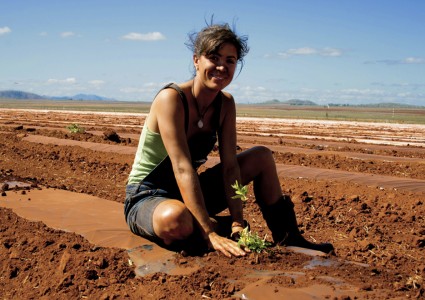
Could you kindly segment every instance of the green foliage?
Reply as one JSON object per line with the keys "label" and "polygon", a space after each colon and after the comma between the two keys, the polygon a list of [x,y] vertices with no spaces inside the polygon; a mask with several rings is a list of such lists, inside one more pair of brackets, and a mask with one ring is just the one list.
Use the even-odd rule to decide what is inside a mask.
{"label": "green foliage", "polygon": [[74,123],[68,126],[67,127],[68,130],[72,133],[83,133],[85,132],[85,128],[80,126],[79,124]]}
{"label": "green foliage", "polygon": [[236,182],[232,185],[231,186],[235,191],[235,195],[231,198],[234,199],[239,199],[243,201],[246,201],[247,199],[248,187],[238,183],[237,179]]}
{"label": "green foliage", "polygon": [[[260,253],[267,248],[271,244],[258,236],[258,234],[250,231],[248,225],[239,233],[240,235],[238,242],[239,247],[249,249],[254,252]],[[247,196],[248,191],[248,187],[241,184],[236,180],[234,184],[230,186],[235,190],[235,194],[231,199],[240,199],[241,201],[245,201],[249,198]]]}
{"label": "green foliage", "polygon": [[254,252],[260,253],[264,250],[272,244],[264,239],[261,239],[258,235],[257,233],[252,233],[254,232],[249,231],[248,227],[245,227],[240,233],[240,237],[238,241],[238,245],[242,248],[247,248]]}

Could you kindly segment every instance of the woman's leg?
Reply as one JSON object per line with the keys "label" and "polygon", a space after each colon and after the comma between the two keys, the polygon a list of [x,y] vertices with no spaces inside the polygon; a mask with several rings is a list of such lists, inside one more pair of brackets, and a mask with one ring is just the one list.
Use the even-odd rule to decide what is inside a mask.
{"label": "woman's leg", "polygon": [[[193,233],[193,220],[192,216],[182,201],[175,199],[171,199],[167,192],[154,188],[148,183],[146,184],[136,185],[128,187],[128,191],[126,199],[126,220],[132,232],[138,235],[148,239],[158,244],[169,246],[173,241],[185,239]],[[132,200],[134,204],[130,204]]]}
{"label": "woman's leg", "polygon": [[172,199],[161,202],[155,209],[152,216],[153,229],[156,235],[161,239],[162,239],[165,245],[169,245],[176,240],[182,240],[187,238],[193,233],[193,218],[191,214],[184,204],[178,200],[170,200]]}
{"label": "woman's leg", "polygon": [[[203,239],[202,235],[198,227],[194,225],[194,220],[192,215],[184,204],[184,203],[179,200],[167,200],[159,204],[154,211],[153,216],[153,227],[155,234],[162,242],[164,247],[174,251],[183,251],[188,255],[200,255],[207,252],[209,248],[207,241]],[[215,220],[212,219],[213,225]]]}
{"label": "woman's leg", "polygon": [[242,183],[245,185],[252,181],[254,185],[254,192],[257,202],[267,205],[270,205],[276,202],[282,195],[282,193],[274,159],[271,150],[263,146],[257,146],[238,154],[238,162],[240,167]]}
{"label": "woman's leg", "polygon": [[328,253],[333,252],[334,248],[330,243],[316,244],[307,241],[301,234],[298,227],[293,203],[288,195],[282,195],[279,178],[277,174],[275,162],[271,152],[268,148],[260,146],[245,151],[238,155],[238,160],[240,167],[242,180],[244,185],[252,181],[254,184],[254,192],[256,200],[260,207],[264,218],[272,234],[273,239],[275,243],[312,249]]}

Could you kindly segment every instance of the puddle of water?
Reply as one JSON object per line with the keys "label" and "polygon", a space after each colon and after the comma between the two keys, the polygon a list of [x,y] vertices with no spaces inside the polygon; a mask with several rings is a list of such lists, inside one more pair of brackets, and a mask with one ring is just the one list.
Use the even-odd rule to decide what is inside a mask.
{"label": "puddle of water", "polygon": [[137,276],[142,276],[159,272],[168,273],[177,266],[175,265],[173,259],[173,255],[168,253],[165,257],[163,253],[153,252],[154,245],[144,245],[128,250],[128,252],[130,259],[135,265],[135,271]]}
{"label": "puddle of water", "polygon": [[7,184],[9,187],[9,189],[12,189],[16,187],[20,188],[24,188],[31,187],[31,185],[30,183],[26,183],[17,181],[6,181],[4,182],[3,183],[3,184]]}
{"label": "puddle of water", "polygon": [[307,263],[304,267],[304,269],[313,269],[320,266],[327,267],[337,267],[341,265],[341,262],[338,262],[340,261],[329,258],[327,258],[313,257],[311,261]]}
{"label": "puddle of water", "polygon": [[273,270],[254,270],[253,272],[245,276],[248,277],[259,277],[266,278],[264,277],[282,276],[286,276],[295,279],[301,276],[305,276],[305,273],[301,272],[288,272],[276,270],[272,271]]}
{"label": "puddle of water", "polygon": [[348,287],[340,290],[328,285],[316,284],[307,287],[297,288],[288,288],[279,286],[274,284],[269,284],[256,282],[247,286],[242,290],[235,294],[238,299],[251,300],[259,300],[263,299],[272,300],[290,299],[305,300],[330,299],[337,298],[343,295],[352,297],[359,296],[358,288]]}
{"label": "puddle of water", "polygon": [[[264,270],[257,270],[245,276],[251,278],[258,278],[258,280],[248,285],[242,290],[235,294],[237,298],[246,300],[259,299],[265,299],[269,300],[280,299],[298,299],[302,300],[321,299],[327,299],[343,295],[358,296],[358,288],[350,285],[342,279],[329,276],[324,276],[316,277],[331,284],[332,285],[314,284],[307,287],[297,288],[283,287],[276,284],[270,284],[269,280],[273,277],[280,276],[288,277],[296,281],[307,275],[303,272],[291,272]],[[327,257],[327,255],[321,252],[303,248],[295,247],[286,247],[292,251],[305,254],[312,257],[310,261],[304,266],[304,269],[310,270],[320,266],[337,268],[345,264],[354,264],[365,267],[369,265],[339,259],[335,257]]]}
{"label": "puddle of water", "polygon": [[[180,264],[175,261],[175,253],[153,244],[149,241],[131,233],[124,219],[123,212],[123,204],[84,194],[74,193],[69,191],[49,189],[32,190],[25,196],[16,192],[7,193],[7,197],[0,197],[0,206],[11,208],[19,215],[30,220],[41,221],[50,227],[80,234],[96,245],[107,247],[116,247],[128,250],[130,259],[134,264],[137,275],[141,276],[158,272],[162,272],[172,275],[186,275],[197,270],[199,266]],[[10,181],[8,186],[15,186],[22,183]]]}
{"label": "puddle of water", "polygon": [[285,248],[294,252],[305,254],[310,256],[319,257],[324,257],[329,256],[323,252],[310,249],[293,246],[288,246]]}
{"label": "puddle of water", "polygon": [[[306,300],[319,299],[331,299],[343,295],[358,296],[358,288],[350,285],[348,283],[341,279],[329,276],[321,276],[316,278],[318,278],[331,284],[332,285],[315,284],[305,287],[298,288],[284,287],[277,284],[270,283],[269,281],[272,277],[281,276],[288,277],[296,281],[301,280],[306,276],[306,273],[300,272],[292,272],[276,271],[260,270],[247,275],[246,277],[257,277],[259,279],[246,286],[234,295],[239,299],[252,300],[265,299],[269,300],[288,299]],[[319,258],[313,258],[314,264],[319,265],[320,260],[320,265],[327,260]],[[334,260],[326,266],[334,266],[337,261]]]}
{"label": "puddle of water", "polygon": [[175,253],[161,248],[159,246],[152,244],[145,244],[138,247],[128,250],[128,252],[130,259],[135,265],[135,270],[136,276],[143,276],[159,272],[165,273],[171,275],[188,275],[199,269],[200,266],[197,264],[194,266],[179,265],[175,260]]}
{"label": "puddle of water", "polygon": [[331,257],[327,258],[315,257],[313,257],[311,261],[307,263],[304,267],[304,269],[313,269],[320,266],[327,267],[332,267],[337,268],[345,264],[351,264],[356,265],[362,267],[369,267],[369,265],[368,264],[350,261],[347,261]]}

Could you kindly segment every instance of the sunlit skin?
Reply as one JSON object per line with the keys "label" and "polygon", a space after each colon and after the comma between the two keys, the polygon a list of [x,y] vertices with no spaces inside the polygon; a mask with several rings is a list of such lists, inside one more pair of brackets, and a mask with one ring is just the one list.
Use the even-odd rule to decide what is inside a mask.
{"label": "sunlit skin", "polygon": [[157,235],[161,237],[166,245],[170,245],[175,240],[187,238],[193,231],[193,219],[190,213],[182,202],[177,200],[169,200],[159,204],[157,208],[154,212],[153,218],[157,221],[153,223],[154,229]]}
{"label": "sunlit skin", "polygon": [[[171,89],[162,90],[153,101],[150,113],[146,121],[149,129],[154,132],[160,133],[165,147],[173,165],[174,174],[184,202],[171,199],[163,202],[154,210],[153,223],[155,233],[168,245],[176,240],[185,239],[192,233],[194,226],[198,226],[204,238],[212,248],[229,257],[246,255],[247,250],[241,249],[235,241],[217,234],[206,210],[204,201],[197,174],[192,165],[187,140],[193,135],[203,131],[211,130],[214,109],[210,105],[217,95],[221,91],[232,82],[238,62],[237,52],[235,46],[231,44],[223,44],[216,53],[207,55],[193,56],[193,63],[197,73],[193,79],[179,85],[189,102],[189,128],[186,134],[184,124],[184,109],[177,92]],[[243,217],[242,203],[230,198],[235,194],[231,186],[236,181],[246,184],[255,179],[256,197],[261,197],[265,203],[270,204],[275,203],[282,193],[271,151],[264,147],[256,147],[236,156],[236,112],[234,99],[230,94],[223,91],[223,99],[220,118],[219,145],[219,150],[223,173],[223,178],[228,206],[234,224],[239,225],[232,228],[233,233],[242,231]],[[203,120],[205,125],[202,129],[196,126],[199,117],[195,104],[196,100],[201,112],[208,108]]]}

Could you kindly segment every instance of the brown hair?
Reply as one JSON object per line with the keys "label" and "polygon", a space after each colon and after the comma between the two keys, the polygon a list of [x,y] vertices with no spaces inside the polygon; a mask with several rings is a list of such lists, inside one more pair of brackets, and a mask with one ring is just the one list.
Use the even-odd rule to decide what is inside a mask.
{"label": "brown hair", "polygon": [[228,23],[218,24],[214,24],[212,22],[200,31],[188,34],[189,39],[186,45],[196,56],[207,55],[218,52],[221,46],[225,43],[229,43],[235,46],[237,53],[237,58],[242,68],[244,63],[243,58],[249,52],[249,48],[247,44],[248,36],[238,36],[230,27]]}

